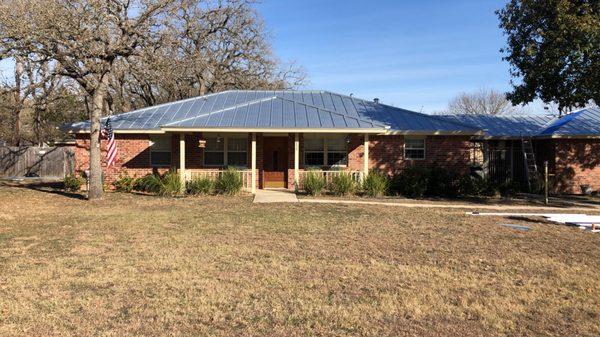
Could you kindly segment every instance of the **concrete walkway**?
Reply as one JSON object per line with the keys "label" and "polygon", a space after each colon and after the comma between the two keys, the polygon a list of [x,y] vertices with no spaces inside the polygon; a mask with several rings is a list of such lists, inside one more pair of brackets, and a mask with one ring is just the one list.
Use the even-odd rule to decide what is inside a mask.
{"label": "concrete walkway", "polygon": [[600,208],[594,206],[586,207],[559,207],[528,205],[496,205],[470,204],[459,204],[427,203],[413,203],[391,202],[371,201],[349,200],[323,199],[317,199],[303,198],[298,201],[301,203],[312,203],[335,204],[347,204],[370,205],[378,205],[413,208],[439,208],[462,209],[478,209],[501,210],[542,210],[565,211],[600,211]]}
{"label": "concrete walkway", "polygon": [[288,202],[298,202],[298,199],[293,191],[291,191],[284,189],[268,189],[266,190],[257,190],[253,202],[256,203],[267,203]]}

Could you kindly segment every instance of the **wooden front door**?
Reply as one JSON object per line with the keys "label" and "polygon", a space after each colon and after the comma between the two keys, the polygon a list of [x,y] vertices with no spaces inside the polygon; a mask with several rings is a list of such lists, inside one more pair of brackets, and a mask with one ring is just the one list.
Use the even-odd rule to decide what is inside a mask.
{"label": "wooden front door", "polygon": [[263,160],[263,188],[283,188],[287,187],[288,152],[287,149],[288,137],[264,137]]}

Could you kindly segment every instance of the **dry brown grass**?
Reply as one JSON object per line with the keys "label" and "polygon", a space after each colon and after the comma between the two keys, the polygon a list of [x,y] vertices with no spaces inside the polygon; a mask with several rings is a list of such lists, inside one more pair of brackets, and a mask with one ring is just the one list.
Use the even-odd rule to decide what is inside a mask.
{"label": "dry brown grass", "polygon": [[[459,335],[463,336],[500,335],[563,335],[600,336],[600,298],[598,253],[600,235],[582,232],[577,229],[555,225],[494,218],[464,216],[462,210],[388,208],[376,206],[296,204],[254,205],[249,197],[218,197],[171,199],[110,193],[103,201],[92,203],[60,195],[19,188],[0,187],[0,336],[92,335],[97,336],[271,335],[278,336],[331,335]],[[500,222],[526,224],[533,229],[527,233],[496,225]]]}

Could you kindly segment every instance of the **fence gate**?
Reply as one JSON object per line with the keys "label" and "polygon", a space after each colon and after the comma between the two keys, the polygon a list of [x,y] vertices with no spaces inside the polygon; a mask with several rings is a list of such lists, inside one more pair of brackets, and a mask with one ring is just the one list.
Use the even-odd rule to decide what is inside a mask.
{"label": "fence gate", "polygon": [[37,177],[48,178],[58,178],[62,179],[65,175],[74,173],[74,152],[68,148],[62,147],[0,147],[0,177],[5,178]]}

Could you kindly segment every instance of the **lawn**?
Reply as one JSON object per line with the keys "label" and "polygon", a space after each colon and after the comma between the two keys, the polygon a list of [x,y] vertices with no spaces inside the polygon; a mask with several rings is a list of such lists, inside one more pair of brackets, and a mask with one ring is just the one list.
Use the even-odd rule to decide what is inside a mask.
{"label": "lawn", "polygon": [[[94,203],[63,195],[20,188],[0,187],[0,336],[190,336],[270,335],[275,336],[341,335],[401,336],[406,335],[436,336],[553,335],[599,336],[600,328],[599,235],[564,226],[490,217],[468,217],[459,209],[423,209],[377,206],[306,204],[251,204],[251,197],[209,197],[174,199],[113,193]],[[501,222],[528,225],[532,230],[524,232],[496,225]]]}

